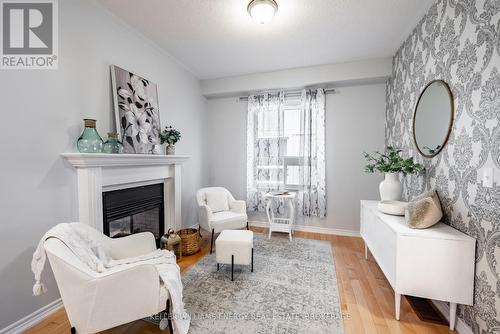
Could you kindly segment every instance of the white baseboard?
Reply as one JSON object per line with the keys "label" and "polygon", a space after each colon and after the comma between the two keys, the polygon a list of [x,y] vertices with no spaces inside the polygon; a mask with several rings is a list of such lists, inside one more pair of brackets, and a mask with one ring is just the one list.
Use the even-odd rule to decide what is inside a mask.
{"label": "white baseboard", "polygon": [[[455,330],[460,334],[473,334],[473,332],[471,328],[461,319],[457,316],[456,319]],[[450,312],[448,303],[442,301],[430,300],[449,322],[449,312]]]}
{"label": "white baseboard", "polygon": [[[351,230],[339,229],[320,227],[300,225],[294,225],[293,228],[294,231],[299,231],[315,233],[324,234],[343,236],[356,237],[360,237],[359,231]],[[262,227],[266,228],[270,225],[266,222],[258,221],[249,221],[249,226]],[[197,224],[189,227],[188,228],[198,229],[199,225]]]}
{"label": "white baseboard", "polygon": [[[345,236],[356,237],[360,237],[359,231],[351,230],[340,229],[320,227],[300,225],[294,225],[293,228],[294,231],[299,231],[315,233],[334,235]],[[256,221],[249,221],[249,226],[262,227],[267,227],[270,225],[266,222]]]}
{"label": "white baseboard", "polygon": [[6,327],[0,330],[0,334],[16,334],[21,333],[25,331],[29,328],[38,323],[64,306],[60,298],[28,315]]}

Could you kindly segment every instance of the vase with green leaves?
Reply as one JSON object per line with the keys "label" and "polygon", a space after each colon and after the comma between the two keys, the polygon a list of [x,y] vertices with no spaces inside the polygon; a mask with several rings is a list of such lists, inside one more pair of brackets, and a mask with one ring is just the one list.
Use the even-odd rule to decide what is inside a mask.
{"label": "vase with green leaves", "polygon": [[401,156],[402,150],[396,148],[392,146],[387,146],[385,153],[383,153],[376,151],[370,154],[364,152],[364,156],[367,162],[365,168],[365,172],[370,173],[380,172],[385,174],[385,179],[380,184],[379,188],[381,200],[386,201],[390,200],[397,201],[401,199],[403,187],[399,179],[399,175],[418,174],[423,170],[423,166],[411,157],[406,158]]}
{"label": "vase with green leaves", "polygon": [[160,138],[160,142],[162,145],[166,143],[166,154],[169,155],[174,155],[175,153],[175,144],[179,141],[181,137],[181,133],[177,130],[171,126],[167,126],[160,134],[159,136]]}

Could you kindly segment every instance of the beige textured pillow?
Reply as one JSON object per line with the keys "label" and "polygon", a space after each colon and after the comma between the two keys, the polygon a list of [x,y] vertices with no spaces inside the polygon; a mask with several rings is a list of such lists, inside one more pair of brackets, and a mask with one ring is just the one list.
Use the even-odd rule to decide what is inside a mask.
{"label": "beige textured pillow", "polygon": [[439,198],[435,190],[426,192],[410,201],[405,211],[405,220],[409,227],[417,229],[424,229],[432,226],[438,223],[441,219],[443,215]]}

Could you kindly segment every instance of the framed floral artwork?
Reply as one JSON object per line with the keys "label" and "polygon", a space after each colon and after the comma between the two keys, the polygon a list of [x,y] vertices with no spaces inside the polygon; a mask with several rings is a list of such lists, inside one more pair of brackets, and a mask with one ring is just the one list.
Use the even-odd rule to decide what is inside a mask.
{"label": "framed floral artwork", "polygon": [[146,79],[112,64],[111,71],[113,95],[116,123],[116,129],[120,139],[124,146],[124,153],[157,154],[160,148],[159,141],[159,134],[161,130],[158,103],[158,94],[157,85]]}

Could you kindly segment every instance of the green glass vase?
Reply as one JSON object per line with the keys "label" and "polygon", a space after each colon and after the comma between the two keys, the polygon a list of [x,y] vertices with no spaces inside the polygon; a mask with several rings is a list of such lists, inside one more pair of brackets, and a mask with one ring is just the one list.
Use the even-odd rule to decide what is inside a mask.
{"label": "green glass vase", "polygon": [[122,143],[118,140],[118,134],[116,133],[108,133],[108,138],[103,147],[103,153],[118,154],[124,153],[123,152],[124,148]]}
{"label": "green glass vase", "polygon": [[80,153],[101,153],[103,149],[103,141],[96,129],[96,120],[92,119],[84,119],[84,125],[85,127],[82,133],[77,142],[77,147]]}

